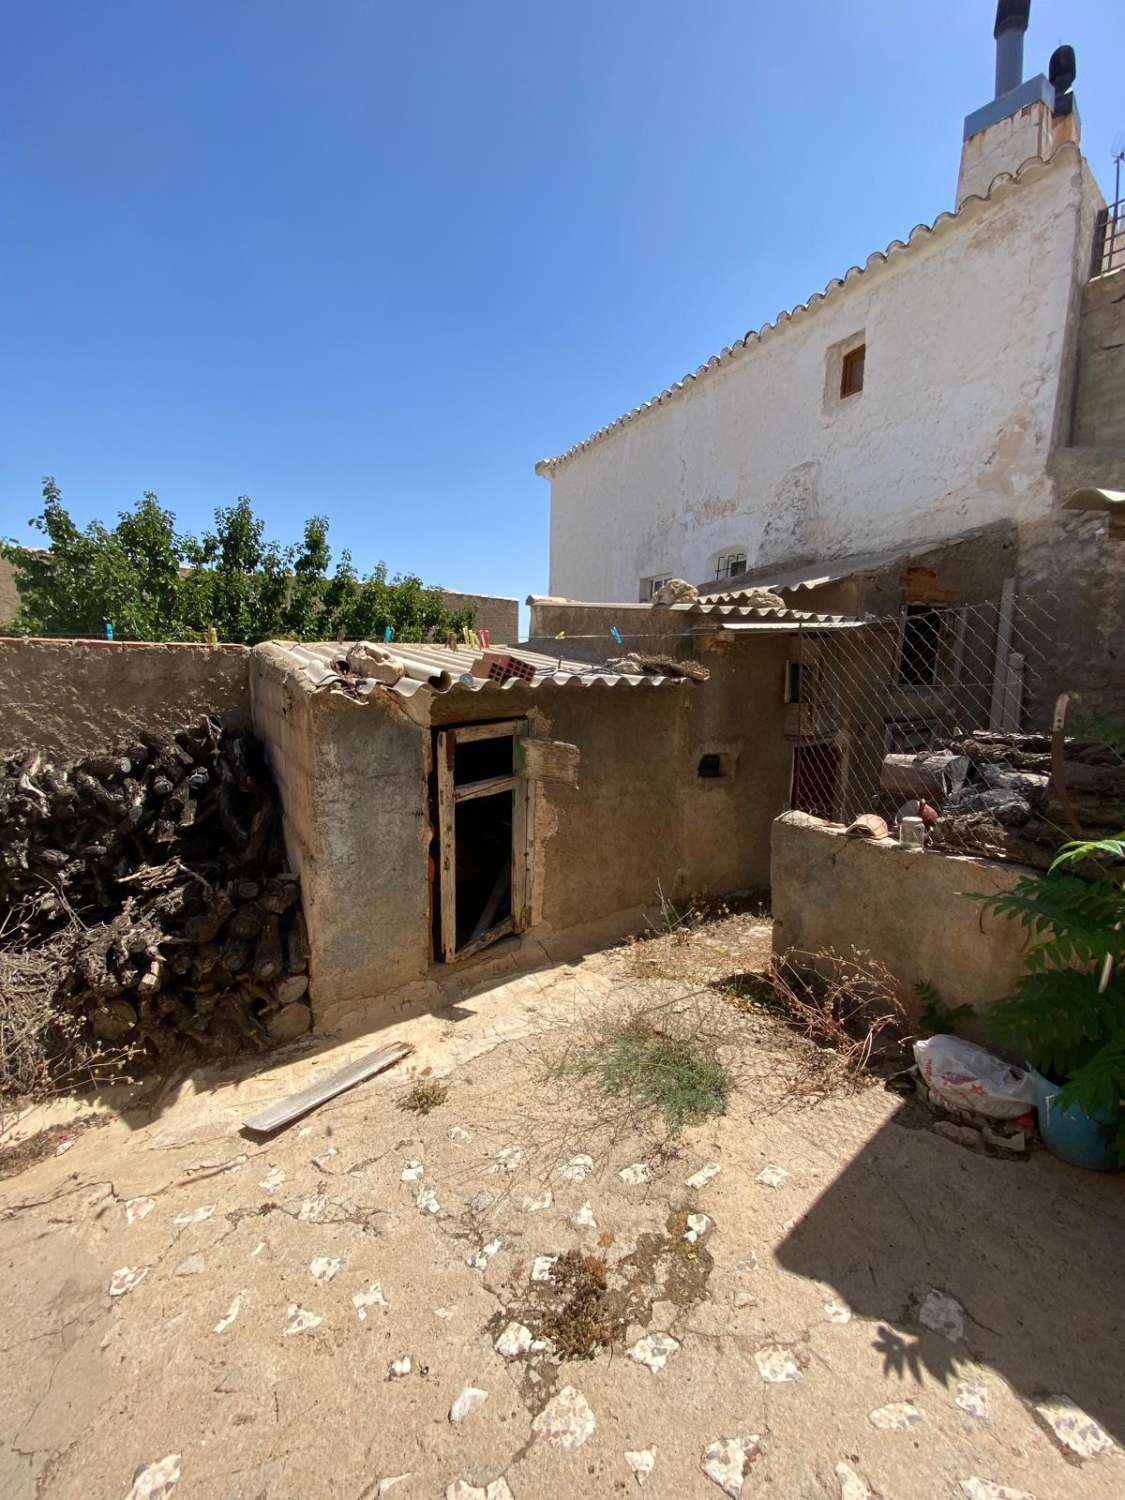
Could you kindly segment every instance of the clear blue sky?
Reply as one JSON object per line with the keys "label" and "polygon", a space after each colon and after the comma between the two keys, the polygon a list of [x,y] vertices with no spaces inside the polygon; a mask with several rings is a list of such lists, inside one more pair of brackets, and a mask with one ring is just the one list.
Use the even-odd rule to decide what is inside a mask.
{"label": "clear blue sky", "polygon": [[[963,114],[991,98],[994,0],[874,0],[768,5],[761,0],[669,0],[386,4],[373,0],[17,0],[6,8],[1,76],[0,533],[24,535],[43,473],[55,473],[77,518],[107,518],[149,487],[193,530],[239,493],[250,493],[274,536],[291,541],[308,512],[328,513],[335,545],[448,586],[523,596],[546,587],[548,486],[532,472],[534,460],[568,446],[952,202]],[[1125,126],[1125,7],[1116,0],[1034,0],[1026,72],[1041,71],[1060,40],[1077,46],[1085,150],[1107,187],[1112,137]]]}

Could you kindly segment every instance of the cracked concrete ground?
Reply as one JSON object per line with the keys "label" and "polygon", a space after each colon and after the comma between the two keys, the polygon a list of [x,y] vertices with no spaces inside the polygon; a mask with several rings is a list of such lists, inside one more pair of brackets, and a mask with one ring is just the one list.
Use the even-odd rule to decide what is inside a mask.
{"label": "cracked concrete ground", "polygon": [[[2,1496],[215,1500],[603,1497],[751,1496],[979,1500],[1117,1500],[1125,1491],[1125,1307],[1123,1182],[1065,1167],[1039,1150],[1027,1162],[979,1156],[933,1132],[919,1108],[877,1087],[802,1109],[785,1088],[795,1045],[763,1020],[746,1019],[738,1086],[727,1116],[686,1132],[673,1149],[543,1079],[543,1056],[611,1005],[666,993],[660,964],[622,950],[508,979],[438,1014],[403,1019],[373,1038],[322,1038],[260,1064],[191,1075],[148,1102],[134,1100],[0,1185],[0,1253],[6,1290],[0,1382]],[[267,1141],[241,1133],[240,1118],[390,1038],[416,1044],[410,1064],[362,1085]],[[607,1292],[623,1322],[615,1347],[592,1358],[564,1358],[545,1330],[566,1299],[560,1284],[572,1249],[603,1262]],[[413,1069],[448,1081],[446,1101],[423,1118],[399,1109]],[[89,1111],[86,1102],[54,1105],[25,1129]],[[712,930],[677,952],[708,963]]]}

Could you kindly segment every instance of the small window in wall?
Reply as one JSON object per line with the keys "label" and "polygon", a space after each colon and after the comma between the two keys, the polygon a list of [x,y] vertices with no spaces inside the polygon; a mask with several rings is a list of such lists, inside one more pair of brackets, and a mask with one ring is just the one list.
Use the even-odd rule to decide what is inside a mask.
{"label": "small window in wall", "polygon": [[714,564],[714,579],[719,580],[729,579],[747,571],[747,552],[743,549],[736,549],[728,552],[719,554]]}
{"label": "small window in wall", "polygon": [[697,777],[702,780],[716,780],[729,776],[729,764],[723,764],[728,759],[719,753],[707,753],[700,757],[697,768]]}
{"label": "small window in wall", "polygon": [[647,578],[642,578],[640,582],[640,602],[650,602],[658,590],[675,575],[669,574],[664,574]]}
{"label": "small window in wall", "polygon": [[841,366],[840,398],[844,399],[863,391],[864,381],[866,345],[861,345],[843,354]]}
{"label": "small window in wall", "polygon": [[929,605],[908,605],[904,619],[898,677],[901,686],[933,686],[937,680],[939,653],[942,636],[943,610]]}
{"label": "small window in wall", "polygon": [[801,703],[802,699],[802,662],[794,660],[786,661],[785,674],[784,703],[789,704]]}

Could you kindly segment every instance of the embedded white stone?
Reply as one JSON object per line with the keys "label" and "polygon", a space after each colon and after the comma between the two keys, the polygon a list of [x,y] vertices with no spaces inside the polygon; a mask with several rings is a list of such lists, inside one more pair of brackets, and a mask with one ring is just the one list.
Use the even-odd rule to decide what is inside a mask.
{"label": "embedded white stone", "polygon": [[447,1500],[515,1500],[505,1479],[501,1477],[482,1487],[473,1486],[463,1479],[457,1479],[447,1487],[445,1494]]}
{"label": "embedded white stone", "polygon": [[680,1343],[668,1334],[657,1333],[644,1336],[627,1351],[630,1358],[644,1365],[654,1373],[664,1368],[668,1360],[680,1350]]}
{"label": "embedded white stone", "polygon": [[132,1488],[126,1500],[165,1500],[180,1479],[182,1471],[182,1456],[174,1453],[152,1464],[140,1467],[134,1472]]}
{"label": "embedded white stone", "polygon": [[411,1182],[419,1180],[424,1176],[424,1165],[418,1160],[408,1160],[404,1164],[400,1174],[400,1180],[404,1182]]}
{"label": "embedded white stone", "polygon": [[583,1183],[593,1170],[594,1164],[592,1157],[583,1153],[572,1157],[560,1170],[559,1174],[564,1180],[579,1184]]}
{"label": "embedded white stone", "polygon": [[488,1392],[482,1389],[468,1386],[461,1391],[452,1404],[449,1413],[449,1422],[460,1423],[474,1411],[484,1404],[488,1398]]}
{"label": "embedded white stone", "polygon": [[502,1242],[500,1238],[496,1238],[486,1244],[466,1258],[466,1264],[472,1268],[482,1271],[486,1269],[490,1261],[500,1248]]}
{"label": "embedded white stone", "polygon": [[440,1205],[433,1187],[426,1185],[416,1195],[416,1204],[420,1211],[436,1215],[440,1212]]}
{"label": "embedded white stone", "polygon": [[205,1270],[205,1259],[201,1253],[196,1252],[185,1257],[174,1269],[174,1274],[178,1276],[186,1276],[200,1274]]}
{"label": "embedded white stone", "polygon": [[522,1161],[522,1149],[517,1146],[506,1146],[496,1153],[493,1164],[489,1169],[491,1173],[513,1173]]}
{"label": "embedded white stone", "polygon": [[513,1321],[508,1323],[496,1341],[495,1348],[505,1359],[511,1359],[528,1352],[532,1343],[532,1336],[530,1330],[519,1322]]}
{"label": "embedded white stone", "polygon": [[132,1224],[146,1217],[155,1206],[155,1200],[150,1197],[139,1197],[125,1201],[125,1209],[127,1223]]}
{"label": "embedded white stone", "polygon": [[530,1213],[540,1211],[551,1207],[553,1202],[552,1192],[548,1189],[536,1197],[525,1199],[523,1203],[523,1211]]}
{"label": "embedded white stone", "polygon": [[214,1334],[221,1334],[235,1322],[240,1310],[240,1295],[236,1295],[229,1305],[226,1312],[214,1326]]}
{"label": "embedded white stone", "polygon": [[250,1253],[250,1258],[254,1258],[260,1254],[262,1250],[266,1248],[266,1243],[264,1240],[258,1242],[254,1249]]}
{"label": "embedded white stone", "polygon": [[851,1308],[845,1303],[835,1298],[831,1298],[822,1304],[824,1312],[829,1321],[836,1324],[846,1324],[851,1320],[852,1314]]}
{"label": "embedded white stone", "polygon": [[313,1127],[309,1125],[299,1127],[298,1134],[298,1138],[303,1138],[313,1133]]}
{"label": "embedded white stone", "polygon": [[688,1215],[687,1222],[687,1228],[684,1235],[685,1240],[690,1244],[694,1244],[701,1240],[711,1226],[711,1220],[707,1215],[697,1213]]}
{"label": "embedded white stone", "polygon": [[366,1321],[368,1309],[374,1306],[389,1306],[383,1293],[380,1282],[373,1282],[368,1287],[353,1294],[352,1299],[358,1321]]}
{"label": "embedded white stone", "polygon": [[331,1281],[342,1267],[344,1260],[340,1257],[314,1257],[309,1264],[309,1271],[314,1281],[319,1282]]}
{"label": "embedded white stone", "polygon": [[1083,1461],[1111,1451],[1114,1445],[1110,1437],[1098,1423],[1064,1395],[1057,1395],[1036,1406],[1035,1411],[1051,1430],[1059,1444],[1068,1452]]}
{"label": "embedded white stone", "polygon": [[410,1374],[412,1370],[412,1359],[408,1356],[403,1356],[388,1363],[388,1379],[402,1378]]}
{"label": "embedded white stone", "polygon": [[927,1294],[919,1309],[919,1321],[926,1327],[954,1343],[964,1338],[964,1309],[956,1298],[932,1288]]}
{"label": "embedded white stone", "polygon": [[754,1435],[721,1439],[710,1444],[701,1455],[701,1466],[704,1474],[733,1500],[740,1500],[744,1479],[750,1465],[760,1452],[760,1436]]}
{"label": "embedded white stone", "polygon": [[800,1367],[790,1350],[784,1346],[775,1344],[766,1346],[754,1353],[755,1363],[763,1379],[771,1383],[796,1382],[802,1377]]}
{"label": "embedded white stone", "polygon": [[686,1186],[695,1189],[702,1189],[721,1172],[721,1164],[717,1162],[708,1162],[686,1179]]}
{"label": "embedded white stone", "polygon": [[338,1155],[338,1150],[335,1146],[330,1146],[322,1153],[312,1159],[315,1164],[322,1166]]}
{"label": "embedded white stone", "polygon": [[573,1387],[568,1385],[549,1401],[533,1420],[531,1426],[536,1437],[551,1447],[569,1451],[580,1448],[592,1437],[596,1426],[594,1414],[584,1396]]}
{"label": "embedded white stone", "polygon": [[839,1500],[874,1500],[873,1492],[862,1477],[858,1474],[846,1463],[842,1461],[835,1466],[835,1474],[838,1484]]}
{"label": "embedded white stone", "polygon": [[621,1181],[630,1186],[643,1185],[652,1182],[654,1175],[654,1170],[649,1162],[637,1162],[620,1170],[618,1174]]}
{"label": "embedded white stone", "polygon": [[530,1279],[534,1282],[545,1282],[551,1280],[551,1270],[558,1259],[558,1255],[541,1255],[536,1257],[533,1263]]}
{"label": "embedded white stone", "polygon": [[184,1227],[204,1222],[212,1217],[215,1211],[216,1204],[209,1204],[179,1215],[174,1220],[174,1224],[179,1227]]}
{"label": "embedded white stone", "polygon": [[964,1500],[1035,1500],[1034,1495],[973,1476],[959,1481],[959,1491]]}
{"label": "embedded white stone", "polygon": [[773,1165],[768,1165],[755,1177],[758,1182],[772,1188],[779,1188],[787,1179],[789,1175],[788,1171],[781,1166]]}
{"label": "embedded white stone", "polygon": [[911,1402],[899,1402],[889,1404],[871,1411],[868,1415],[868,1419],[874,1427],[880,1430],[895,1431],[907,1430],[922,1421],[922,1414]]}
{"label": "embedded white stone", "polygon": [[592,1204],[587,1200],[571,1218],[570,1222],[574,1227],[582,1229],[597,1229],[597,1222],[592,1210]]}
{"label": "embedded white stone", "polygon": [[625,1450],[624,1457],[626,1462],[633,1474],[639,1486],[643,1486],[647,1479],[653,1471],[656,1457],[656,1448],[649,1448],[641,1450]]}
{"label": "embedded white stone", "polygon": [[286,1179],[286,1172],[279,1166],[270,1169],[264,1178],[260,1180],[259,1187],[267,1191],[273,1191],[284,1183]]}
{"label": "embedded white stone", "polygon": [[149,1267],[132,1268],[128,1267],[120,1267],[113,1272],[108,1290],[110,1297],[117,1297],[127,1294],[137,1287],[148,1273]]}
{"label": "embedded white stone", "polygon": [[990,1413],[988,1388],[982,1384],[963,1381],[959,1381],[956,1386],[955,1403],[958,1407],[973,1416],[982,1419],[988,1419]]}
{"label": "embedded white stone", "polygon": [[285,1336],[291,1336],[300,1334],[310,1331],[320,1325],[323,1321],[322,1317],[295,1304],[289,1304],[287,1311],[287,1320],[284,1332]]}
{"label": "embedded white stone", "polygon": [[736,1273],[740,1276],[744,1276],[758,1269],[759,1262],[755,1252],[751,1250],[746,1253],[736,1264],[735,1269]]}
{"label": "embedded white stone", "polygon": [[468,1142],[472,1139],[471,1134],[468,1130],[459,1125],[452,1125],[447,1132],[447,1136],[450,1141],[456,1144],[463,1144]]}
{"label": "embedded white stone", "polygon": [[381,1497],[389,1493],[400,1484],[413,1477],[411,1472],[386,1477],[379,1480],[376,1493],[377,1497]]}

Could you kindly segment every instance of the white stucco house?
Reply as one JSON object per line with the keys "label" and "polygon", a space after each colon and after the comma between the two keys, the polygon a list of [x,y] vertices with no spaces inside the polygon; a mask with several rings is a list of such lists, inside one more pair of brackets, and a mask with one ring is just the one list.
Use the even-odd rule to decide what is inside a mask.
{"label": "white stucco house", "polygon": [[[1027,528],[1029,568],[1043,551],[1042,525],[1057,513],[1073,483],[1108,484],[1125,473],[1125,409],[1103,398],[1082,385],[1104,343],[1105,299],[1089,306],[1091,275],[1111,269],[1093,255],[1106,204],[1082,152],[1070,49],[1059,49],[1048,76],[1022,77],[1022,43],[1028,7],[1001,5],[997,23],[997,97],[967,117],[954,205],[758,330],[747,332],[677,383],[535,468],[550,482],[550,595],[578,600],[639,601],[670,576],[721,589],[735,576],[768,582],[771,571],[939,540],[1000,521]],[[1083,340],[1098,347],[1083,364]]]}

